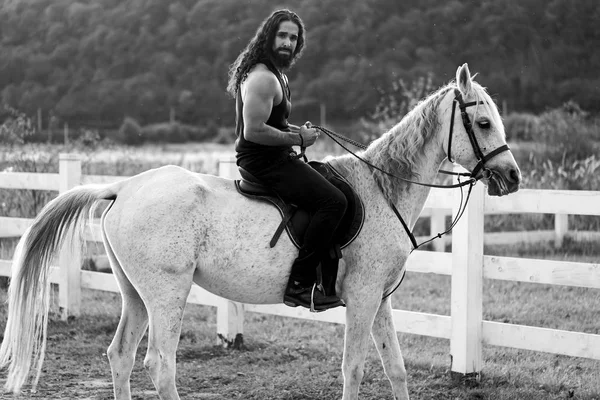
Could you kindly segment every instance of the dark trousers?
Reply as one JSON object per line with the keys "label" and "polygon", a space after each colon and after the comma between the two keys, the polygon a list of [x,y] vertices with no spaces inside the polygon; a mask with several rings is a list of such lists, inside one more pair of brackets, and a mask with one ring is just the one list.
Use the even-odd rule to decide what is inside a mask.
{"label": "dark trousers", "polygon": [[347,200],[343,193],[307,164],[297,159],[290,159],[259,171],[250,171],[253,175],[275,191],[284,201],[294,204],[301,208],[314,213],[305,234],[303,246],[300,253],[300,258],[314,252],[321,253],[329,249],[331,245],[333,235],[345,212],[347,205]]}

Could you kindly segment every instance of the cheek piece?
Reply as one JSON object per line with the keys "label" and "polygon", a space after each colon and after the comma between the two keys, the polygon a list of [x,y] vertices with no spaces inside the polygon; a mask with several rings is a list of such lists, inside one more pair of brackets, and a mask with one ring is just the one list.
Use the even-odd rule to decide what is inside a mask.
{"label": "cheek piece", "polygon": [[491,175],[490,174],[489,170],[485,168],[485,162],[488,161],[495,156],[505,151],[511,150],[507,144],[500,146],[486,155],[484,155],[478,143],[469,117],[466,111],[466,108],[479,104],[484,104],[484,101],[477,101],[465,103],[459,90],[454,88],[455,96],[452,111],[451,118],[447,152],[447,157],[450,162],[454,162],[451,155],[451,147],[456,106],[458,103],[460,110],[463,124],[478,162],[471,173],[471,177],[478,179],[477,176],[482,169],[483,171],[483,177]]}

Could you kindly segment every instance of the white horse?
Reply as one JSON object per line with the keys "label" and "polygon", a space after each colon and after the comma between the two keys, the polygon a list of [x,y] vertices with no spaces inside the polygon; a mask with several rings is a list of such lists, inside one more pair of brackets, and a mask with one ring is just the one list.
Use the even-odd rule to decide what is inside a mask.
{"label": "white horse", "polygon": [[[107,351],[111,366],[115,400],[131,399],[130,377],[138,344],[149,327],[148,346],[144,364],[162,400],[179,399],[175,383],[176,355],[184,309],[191,286],[195,283],[220,296],[243,303],[266,304],[280,303],[297,250],[285,234],[273,249],[268,242],[282,219],[273,206],[238,195],[232,180],[190,172],[175,166],[164,166],[112,184],[79,186],[57,197],[46,206],[20,241],[15,254],[9,291],[8,321],[0,351],[0,367],[8,366],[7,390],[18,392],[31,376],[34,388],[39,378],[45,350],[48,308],[48,271],[50,263],[71,229],[83,225],[85,214],[93,210],[101,200],[111,200],[102,217],[103,241],[122,296],[122,314],[115,336]],[[389,206],[394,204],[412,230],[429,192],[429,188],[397,179],[374,171],[355,157],[346,155],[328,160],[352,184],[364,203],[366,215],[361,234],[345,249],[336,284],[337,292],[346,304],[345,340],[342,367],[344,377],[342,400],[357,400],[370,333],[375,343],[396,399],[408,400],[407,377],[392,316],[390,297],[383,298],[401,279],[405,262],[411,251],[411,240]],[[393,174],[432,183],[442,162],[452,154],[455,161],[470,170],[477,169],[491,195],[503,195],[518,190],[521,175],[514,158],[506,146],[504,128],[496,106],[484,89],[471,78],[469,67],[465,64],[457,69],[456,81],[440,89],[417,105],[400,123],[372,143],[360,156],[373,164]],[[460,105],[470,121],[463,121],[453,110]],[[483,171],[477,155],[483,152],[485,164]],[[467,132],[472,120],[472,139]]]}

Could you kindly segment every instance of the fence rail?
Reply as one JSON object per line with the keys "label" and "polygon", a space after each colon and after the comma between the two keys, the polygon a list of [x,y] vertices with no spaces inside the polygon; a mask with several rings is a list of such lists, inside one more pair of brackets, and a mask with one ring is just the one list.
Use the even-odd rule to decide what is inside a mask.
{"label": "fence rail", "polygon": [[[594,239],[600,237],[597,232],[568,232],[567,216],[571,214],[586,215],[600,215],[600,192],[573,191],[522,190],[507,197],[495,198],[486,196],[480,184],[474,188],[467,210],[455,228],[452,238],[452,253],[429,251],[414,251],[407,263],[407,271],[451,275],[451,316],[446,316],[395,309],[393,315],[397,331],[448,339],[453,360],[452,371],[460,374],[479,373],[482,368],[482,344],[486,344],[539,351],[600,360],[600,335],[487,321],[482,316],[482,280],[491,279],[600,289],[600,264],[541,260],[483,255],[484,240],[506,240],[506,233],[484,234],[483,220],[485,214],[512,213],[549,213],[557,215],[554,231],[534,232],[539,237],[561,241],[567,235]],[[217,307],[217,339],[220,343],[231,345],[243,332],[245,312],[255,312],[335,323],[345,323],[345,311],[340,308],[313,315],[306,310],[278,305],[256,305],[233,303],[194,285],[187,302]],[[90,289],[117,292],[118,288],[113,275],[81,270],[81,259],[67,259],[61,255],[58,265],[51,268],[50,279],[59,286],[59,303],[63,318],[80,313],[81,289]],[[64,191],[81,183],[104,183],[116,181],[124,177],[82,175],[79,156],[71,154],[60,154],[59,174],[0,173],[0,188],[48,190]],[[457,194],[439,189],[433,189],[426,203],[425,216],[429,216],[433,232],[440,231],[445,217],[456,212]],[[32,219],[0,217],[0,237],[17,237],[24,234]],[[223,160],[219,166],[219,175],[234,179],[237,173],[231,160]],[[86,236],[88,240],[100,240],[98,224],[92,224]],[[10,260],[0,260],[0,276],[10,276]],[[521,240],[532,233],[510,232]]]}

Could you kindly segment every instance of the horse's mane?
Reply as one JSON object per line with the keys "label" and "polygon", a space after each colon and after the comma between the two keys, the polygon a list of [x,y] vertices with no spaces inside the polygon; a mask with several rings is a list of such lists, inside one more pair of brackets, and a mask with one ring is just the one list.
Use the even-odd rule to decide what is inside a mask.
{"label": "horse's mane", "polygon": [[[435,135],[443,124],[439,117],[439,106],[441,101],[447,93],[457,87],[456,83],[452,81],[434,92],[421,101],[409,112],[403,117],[401,121],[380,137],[372,142],[360,156],[372,164],[392,174],[413,180],[418,180],[419,176],[417,172],[420,161],[424,156],[424,147]],[[484,88],[476,82],[472,80],[472,92],[478,100],[485,100],[481,107],[485,107],[490,115],[494,115],[491,107],[495,108],[495,114],[499,117],[496,106]],[[397,180],[389,175],[377,172],[373,170],[381,184],[387,198],[393,199]],[[331,161],[343,170],[350,173],[353,167],[344,161],[349,156],[341,156]],[[477,105],[475,112],[476,117],[480,105]],[[457,114],[459,119],[461,114]]]}
{"label": "horse's mane", "polygon": [[[421,101],[392,128],[370,144],[363,156],[372,164],[383,168],[392,174],[409,179],[418,179],[417,169],[419,161],[423,154],[424,147],[432,138],[442,125],[438,115],[438,107],[445,94],[457,86],[453,84],[448,84],[433,93]],[[385,191],[392,190],[394,178],[388,175],[377,173],[380,182]],[[386,197],[390,198],[391,193],[385,193]]]}
{"label": "horse's mane", "polygon": [[440,89],[420,102],[396,124],[393,128],[371,143],[364,155],[375,165],[385,165],[399,175],[414,179],[417,175],[414,171],[414,167],[417,161],[417,157],[427,142],[439,128],[440,122],[438,118],[437,109],[442,98],[450,88],[446,87]]}

